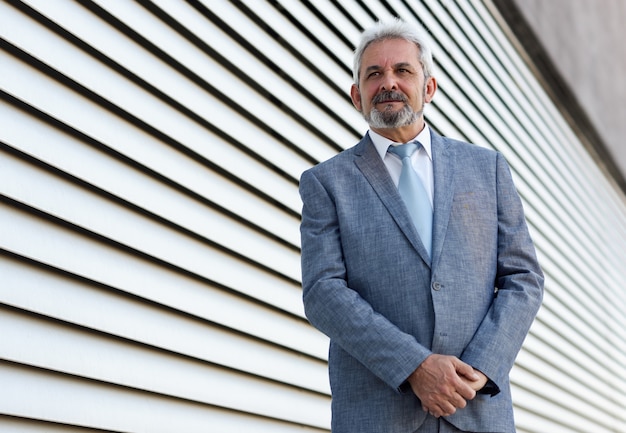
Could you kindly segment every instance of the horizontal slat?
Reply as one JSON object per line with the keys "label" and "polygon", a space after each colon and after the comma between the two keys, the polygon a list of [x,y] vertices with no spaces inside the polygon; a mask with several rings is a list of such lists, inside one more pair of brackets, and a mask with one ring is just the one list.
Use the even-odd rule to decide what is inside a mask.
{"label": "horizontal slat", "polygon": [[107,430],[95,429],[82,427],[72,426],[65,423],[62,424],[36,420],[21,417],[5,416],[0,414],[0,431],[4,431],[14,433],[110,433],[113,431]]}

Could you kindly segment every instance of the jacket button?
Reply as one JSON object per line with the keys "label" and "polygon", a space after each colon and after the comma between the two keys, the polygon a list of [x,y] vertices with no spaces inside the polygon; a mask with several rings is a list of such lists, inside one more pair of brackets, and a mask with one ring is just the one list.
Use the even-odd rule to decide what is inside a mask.
{"label": "jacket button", "polygon": [[436,282],[433,282],[432,284],[432,288],[436,291],[442,290],[440,289],[443,287],[440,283]]}

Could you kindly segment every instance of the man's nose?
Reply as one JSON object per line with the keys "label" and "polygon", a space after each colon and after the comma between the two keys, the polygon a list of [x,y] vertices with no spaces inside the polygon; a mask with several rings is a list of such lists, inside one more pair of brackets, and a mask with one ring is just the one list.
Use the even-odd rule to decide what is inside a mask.
{"label": "man's nose", "polygon": [[381,81],[380,90],[396,90],[397,88],[397,82],[393,74],[389,73],[385,73],[382,80]]}

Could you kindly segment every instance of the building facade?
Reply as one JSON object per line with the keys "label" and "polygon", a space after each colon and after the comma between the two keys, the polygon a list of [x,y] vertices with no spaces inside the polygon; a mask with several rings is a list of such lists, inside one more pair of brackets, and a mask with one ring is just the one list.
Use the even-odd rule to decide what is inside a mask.
{"label": "building facade", "polygon": [[511,374],[518,432],[626,432],[626,196],[610,173],[602,167],[547,92],[491,0],[284,0],[252,1],[200,0],[1,0],[0,13],[0,432],[318,432],[330,430],[330,394],[326,371],[327,339],[307,324],[300,301],[298,177],[303,170],[355,144],[368,128],[349,100],[352,52],[361,31],[376,21],[398,16],[426,30],[433,46],[440,90],[426,110],[427,121],[437,132],[501,151],[511,166],[546,278],[545,302]]}

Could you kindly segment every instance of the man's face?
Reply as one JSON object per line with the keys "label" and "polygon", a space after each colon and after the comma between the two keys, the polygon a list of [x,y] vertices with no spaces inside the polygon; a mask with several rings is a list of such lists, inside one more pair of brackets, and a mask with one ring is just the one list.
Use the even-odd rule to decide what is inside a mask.
{"label": "man's face", "polygon": [[360,81],[359,87],[353,85],[351,95],[354,105],[363,115],[373,129],[394,129],[418,123],[421,128],[424,104],[431,101],[436,89],[436,81],[431,77],[425,80],[423,69],[419,61],[419,48],[413,43],[403,39],[389,39],[370,44],[363,53],[361,68],[359,73]]}

